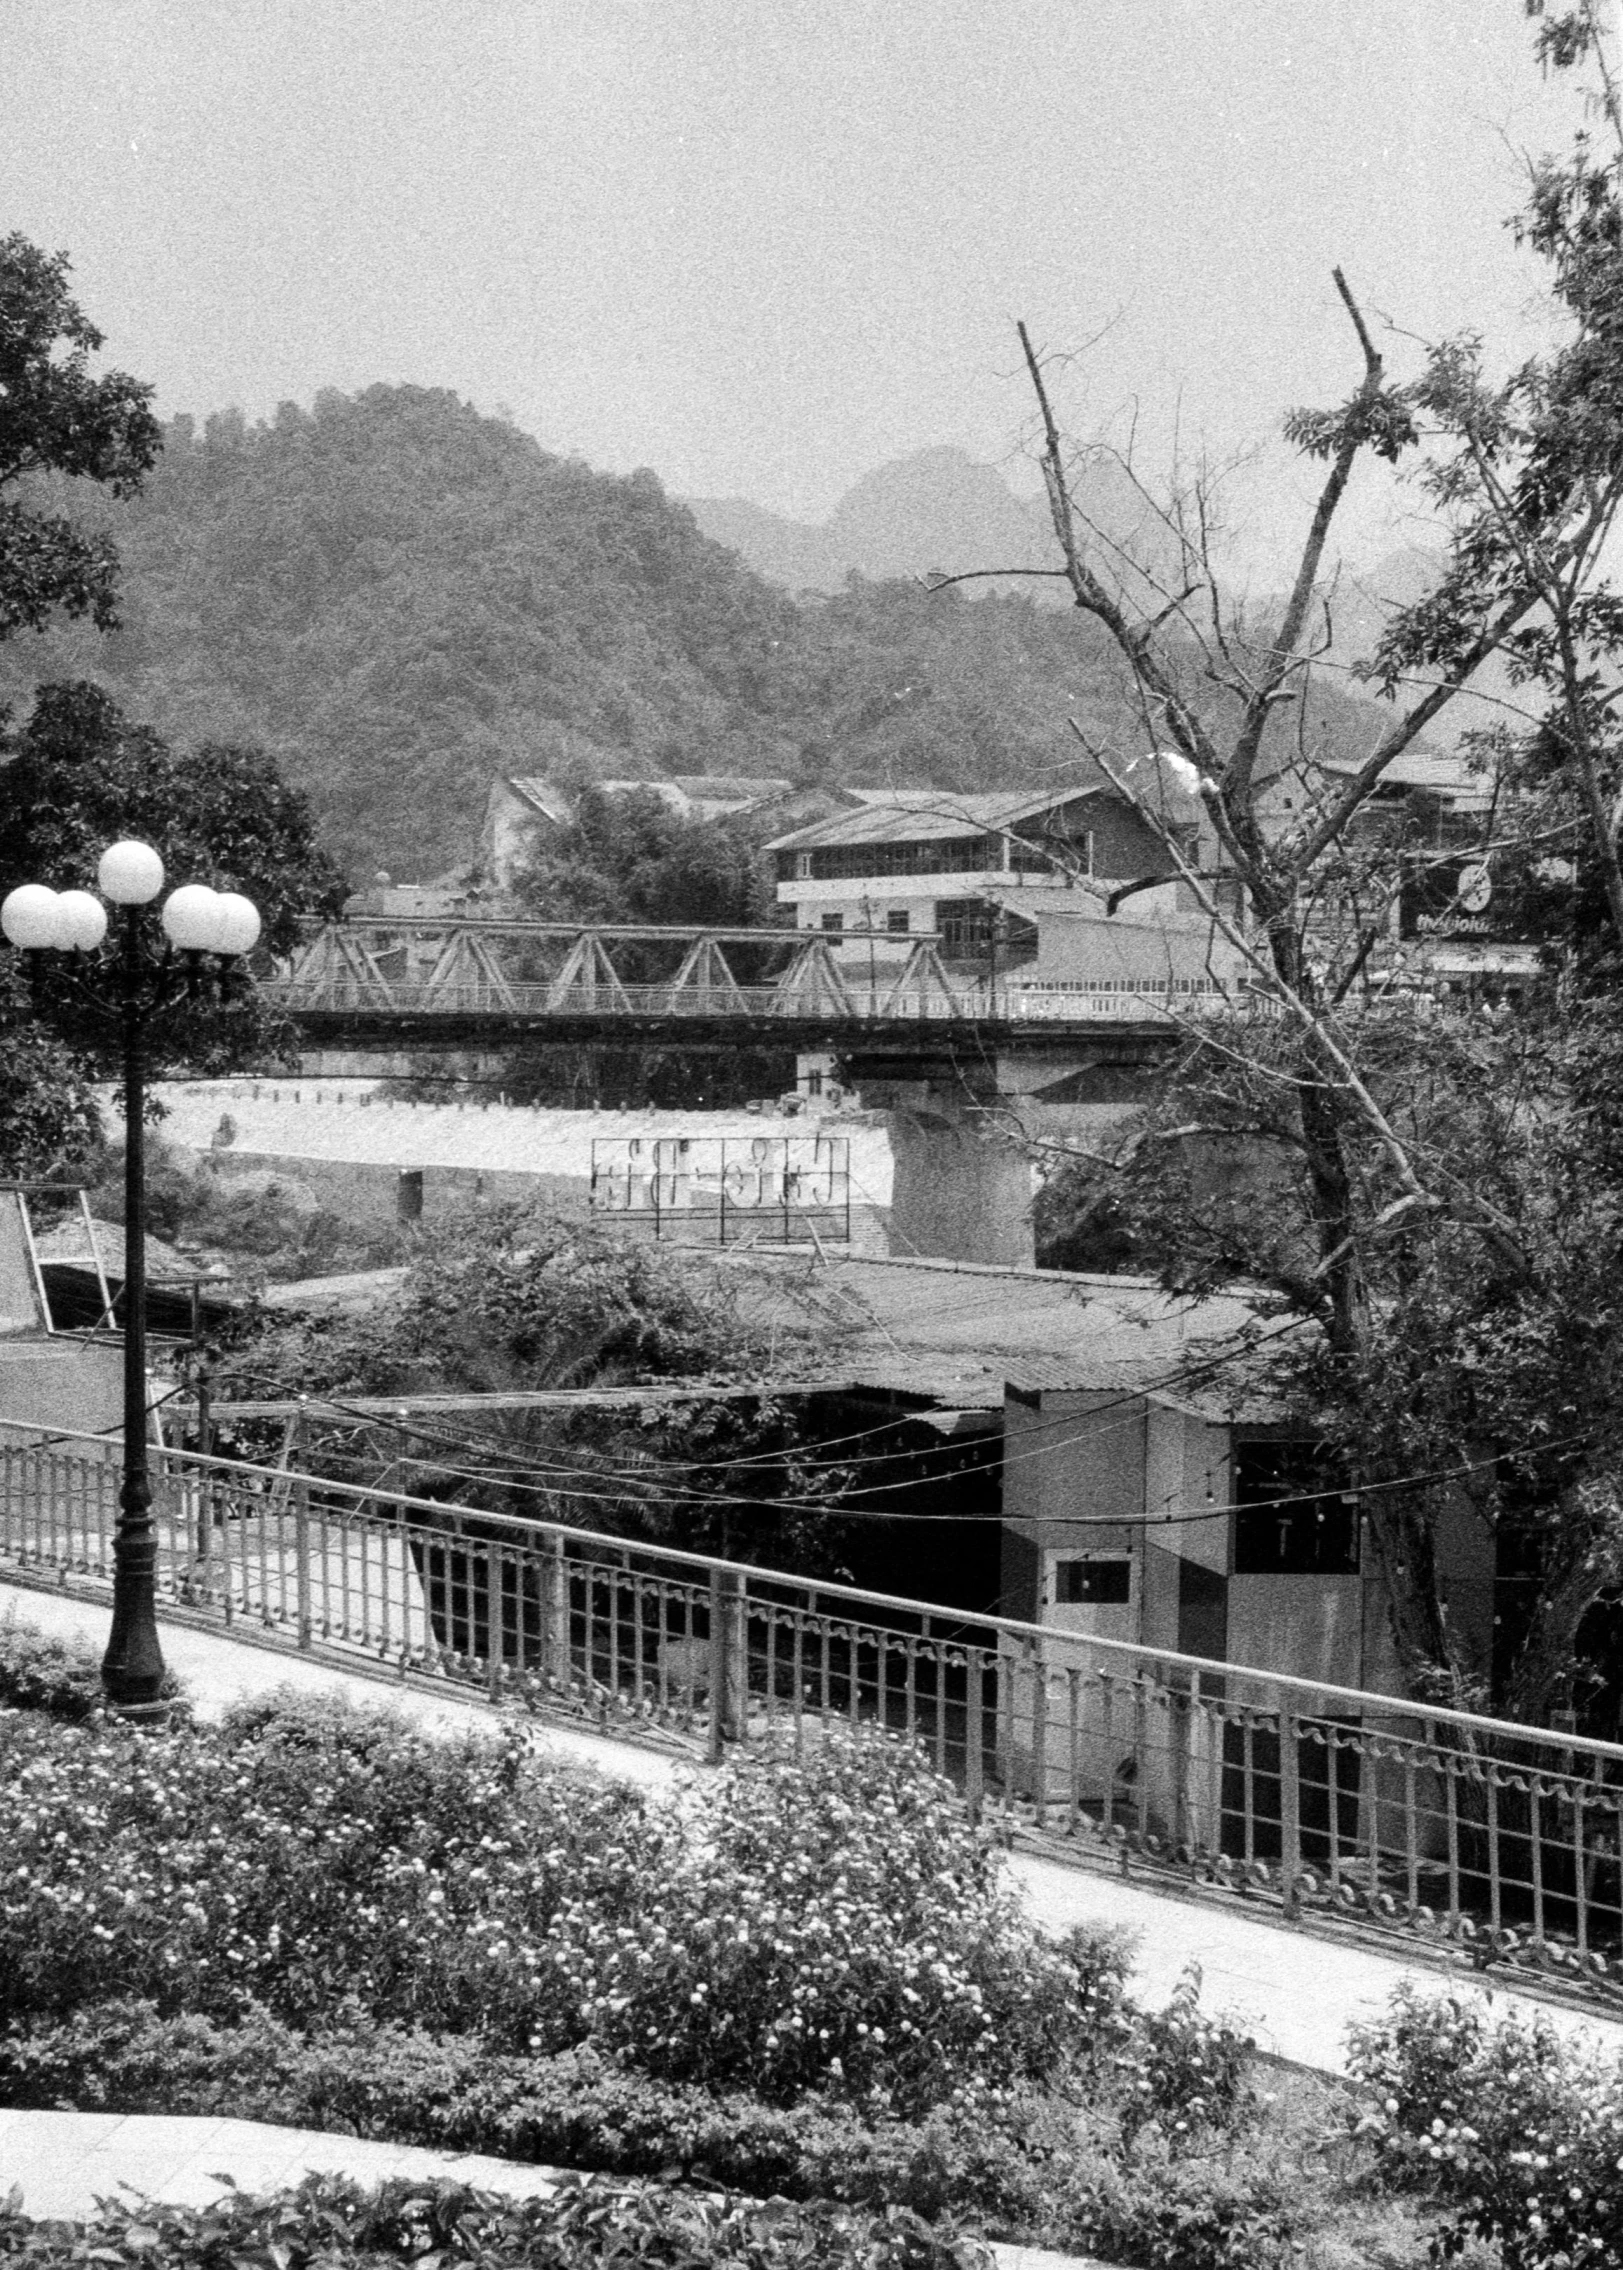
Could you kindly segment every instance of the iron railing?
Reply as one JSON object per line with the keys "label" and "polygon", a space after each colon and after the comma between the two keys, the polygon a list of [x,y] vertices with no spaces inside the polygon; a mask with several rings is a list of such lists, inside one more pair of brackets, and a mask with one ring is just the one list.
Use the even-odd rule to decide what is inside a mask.
{"label": "iron railing", "polygon": [[390,926],[362,920],[320,925],[277,972],[259,980],[265,1001],[294,1016],[345,1015],[513,1019],[734,1019],[799,1024],[1162,1023],[1174,1016],[1217,1012],[1235,1004],[1212,977],[1045,979],[1023,969],[997,974],[947,969],[935,933],[910,937],[868,932],[684,930],[445,921]]}
{"label": "iron railing", "polygon": [[860,1023],[957,1022],[1145,1022],[1233,1012],[1233,998],[1211,991],[1183,992],[1161,985],[1132,990],[1098,987],[968,983],[945,990],[846,982],[838,1000],[817,1000],[779,986],[736,985],[723,989],[690,984],[622,982],[611,988],[509,980],[499,998],[475,983],[392,980],[373,1001],[353,992],[347,997],[327,981],[274,978],[260,981],[258,990],[267,1003],[289,1014],[345,1008],[370,1008],[403,1015],[502,1013],[523,1018],[590,1014],[648,1018],[774,1018],[793,1022],[816,1012]]}
{"label": "iron railing", "polygon": [[[1334,1911],[1462,1949],[1476,1961],[1533,1966],[1588,1997],[1623,2009],[1623,1745],[788,1575],[696,1554],[236,1461],[165,1451],[156,1484],[161,1595],[303,1647],[348,1652],[548,1710],[584,1714],[606,1732],[703,1748],[711,1759],[779,1733],[800,1753],[832,1722],[875,1722],[919,1740],[975,1816],[1051,1834],[1055,1851],[1090,1849],[1243,1894],[1305,1919]],[[0,1422],[0,1562],[65,1583],[109,1580],[119,1477],[109,1447]]]}

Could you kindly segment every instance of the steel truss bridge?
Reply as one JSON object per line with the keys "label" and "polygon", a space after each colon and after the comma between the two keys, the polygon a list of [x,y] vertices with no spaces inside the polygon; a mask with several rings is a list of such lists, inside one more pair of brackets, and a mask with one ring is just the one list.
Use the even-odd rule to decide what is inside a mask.
{"label": "steel truss bridge", "polygon": [[1189,1017],[1221,1011],[1231,1001],[1213,980],[1054,980],[1013,973],[967,977],[944,967],[937,935],[914,935],[903,954],[891,932],[739,929],[358,918],[318,928],[260,990],[315,1046],[464,1047],[529,1038],[561,1045],[609,1042],[731,1050],[742,1046],[881,1050],[886,1055],[932,1054],[960,1040],[980,1049],[1039,1046],[1125,1027],[1162,1047]]}

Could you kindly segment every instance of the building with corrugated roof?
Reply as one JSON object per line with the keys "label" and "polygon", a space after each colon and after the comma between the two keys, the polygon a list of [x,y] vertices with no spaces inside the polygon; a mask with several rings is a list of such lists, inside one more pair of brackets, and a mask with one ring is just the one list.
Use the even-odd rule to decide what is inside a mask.
{"label": "building with corrugated roof", "polygon": [[[777,899],[798,926],[841,939],[848,931],[867,934],[840,958],[861,972],[894,973],[920,938],[935,940],[947,968],[968,975],[1019,973],[1021,980],[1105,987],[1225,982],[1238,975],[1237,958],[1221,939],[1160,837],[1129,800],[1101,774],[1079,786],[966,793],[937,790],[855,791],[855,807],[774,838],[767,847],[776,861]],[[1210,876],[1217,864],[1215,840],[1200,802],[1162,760],[1150,758],[1133,767],[1190,865]]]}

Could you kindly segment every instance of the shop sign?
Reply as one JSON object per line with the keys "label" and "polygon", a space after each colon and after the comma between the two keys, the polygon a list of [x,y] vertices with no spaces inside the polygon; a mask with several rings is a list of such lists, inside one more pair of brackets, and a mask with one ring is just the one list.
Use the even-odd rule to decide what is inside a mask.
{"label": "shop sign", "polygon": [[1497,890],[1490,864],[1480,853],[1463,853],[1456,857],[1415,859],[1407,867],[1400,900],[1401,937],[1411,940],[1501,940],[1525,938],[1526,932]]}

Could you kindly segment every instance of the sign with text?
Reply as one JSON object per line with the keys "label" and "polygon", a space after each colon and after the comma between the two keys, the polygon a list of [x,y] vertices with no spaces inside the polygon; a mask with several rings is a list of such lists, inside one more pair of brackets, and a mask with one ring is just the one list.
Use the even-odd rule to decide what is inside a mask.
{"label": "sign with text", "polygon": [[1405,940],[1460,941],[1515,941],[1527,938],[1528,930],[1497,885],[1491,864],[1480,852],[1467,852],[1445,857],[1417,857],[1407,863],[1400,899],[1400,934]]}
{"label": "sign with text", "polygon": [[593,1140],[590,1209],[611,1219],[649,1225],[655,1236],[689,1238],[709,1243],[850,1241],[850,1181],[848,1137],[800,1136],[638,1137]]}

